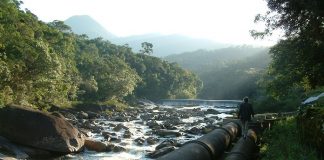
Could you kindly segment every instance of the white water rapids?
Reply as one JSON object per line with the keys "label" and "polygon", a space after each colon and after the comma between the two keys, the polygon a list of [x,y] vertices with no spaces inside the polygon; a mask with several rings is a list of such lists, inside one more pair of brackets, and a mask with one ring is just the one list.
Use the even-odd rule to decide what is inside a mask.
{"label": "white water rapids", "polygon": [[[96,119],[94,123],[99,124],[103,127],[105,131],[116,133],[117,137],[123,137],[124,129],[120,131],[116,132],[112,130],[112,127],[108,124],[120,124],[120,123],[129,128],[129,130],[132,134],[131,138],[120,138],[121,142],[113,144],[124,147],[127,150],[124,152],[117,152],[119,153],[111,152],[104,152],[100,153],[93,151],[87,151],[77,154],[70,154],[60,158],[61,159],[74,159],[93,160],[97,159],[104,160],[151,160],[144,155],[154,151],[156,146],[160,144],[163,141],[171,138],[166,138],[155,135],[148,135],[152,130],[145,123],[142,119],[138,118],[137,120],[126,122],[107,121],[106,119]],[[201,111],[205,111],[208,109],[213,109],[222,113],[218,114],[207,114],[203,116],[196,117],[192,117],[181,119],[184,124],[188,124],[199,121],[196,126],[188,126],[191,127],[195,127],[199,128],[203,127],[208,124],[204,123],[204,118],[215,118],[214,125],[220,122],[226,117],[230,117],[233,115],[227,113],[234,110],[232,109],[226,109],[216,108],[213,106],[204,106],[182,107],[160,106],[158,108],[176,108],[176,110],[201,109]],[[159,142],[153,145],[149,145],[146,141],[143,145],[139,146],[134,140],[143,136],[145,139],[149,137],[154,137],[159,139]],[[196,139],[202,136],[202,134],[199,135],[187,134],[187,136],[172,137],[171,139],[174,139],[181,143]],[[104,137],[100,134],[91,133],[91,138],[99,141],[104,140]],[[177,126],[177,130],[172,131],[180,131],[181,129],[185,129],[185,125],[181,126]],[[158,124],[162,123],[162,121],[157,121]],[[153,110],[153,112],[160,112],[157,110]],[[216,120],[215,115],[220,119]]]}

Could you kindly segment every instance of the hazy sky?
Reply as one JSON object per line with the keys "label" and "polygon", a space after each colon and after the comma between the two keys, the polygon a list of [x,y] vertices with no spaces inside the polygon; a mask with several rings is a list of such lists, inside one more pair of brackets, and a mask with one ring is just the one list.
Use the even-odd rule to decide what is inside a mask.
{"label": "hazy sky", "polygon": [[23,0],[22,8],[27,8],[39,17],[40,20],[47,22],[55,20],[65,20],[74,15],[89,15],[103,25],[110,32],[118,36],[126,36],[150,33],[173,34],[181,34],[193,37],[210,39],[218,42],[240,44],[250,44],[265,45],[274,44],[276,40],[259,40],[255,41],[249,34],[249,30],[260,27],[253,23],[254,18],[256,14],[266,12],[267,8],[265,0]]}

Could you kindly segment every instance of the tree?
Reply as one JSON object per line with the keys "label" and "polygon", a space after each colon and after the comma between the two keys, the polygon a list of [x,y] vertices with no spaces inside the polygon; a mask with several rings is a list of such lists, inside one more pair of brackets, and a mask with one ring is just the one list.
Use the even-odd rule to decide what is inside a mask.
{"label": "tree", "polygon": [[118,57],[122,55],[123,47],[119,47],[101,39],[94,39],[90,40],[80,37],[77,40],[77,67],[80,73],[81,73],[82,81],[80,85],[80,89],[84,92],[80,96],[83,100],[92,101],[94,100],[99,101],[104,101],[109,100],[114,98],[121,99],[127,95],[132,93],[140,79],[138,75],[125,61]]}
{"label": "tree", "polygon": [[252,33],[253,36],[258,36],[271,35],[275,29],[282,29],[285,33],[285,37],[298,37],[302,35],[306,35],[312,37],[315,41],[316,39],[323,40],[324,28],[323,29],[324,13],[324,2],[321,0],[266,0],[269,10],[265,15],[258,14],[255,18],[255,22],[265,22],[266,27],[264,31],[260,32],[253,30]]}
{"label": "tree", "polygon": [[306,1],[302,0],[298,1],[294,0],[267,0],[270,11],[263,15],[257,15],[255,21],[257,22],[261,21],[265,22],[266,26],[265,30],[261,32],[257,31],[251,31],[253,37],[263,37],[272,34],[274,30],[283,29],[285,34],[283,39],[277,44],[271,48],[270,53],[272,60],[269,68],[267,82],[267,87],[271,94],[277,97],[287,96],[291,90],[295,90],[295,88],[302,88],[305,90],[313,89],[324,85],[324,74],[323,70],[324,66],[324,25],[324,1],[320,0]]}
{"label": "tree", "polygon": [[[194,84],[197,80],[192,73],[186,72],[179,68],[174,67],[168,63],[158,58],[146,55],[151,54],[153,45],[147,42],[143,42],[143,54],[135,54],[127,45],[121,46],[113,44],[101,38],[90,39],[84,35],[76,35],[71,32],[70,28],[61,21],[55,21],[48,23],[41,22],[34,14],[27,10],[24,11],[19,8],[20,1],[14,0],[2,0],[0,3],[0,105],[11,103],[21,104],[33,107],[44,108],[54,104],[60,106],[65,105],[69,105],[71,101],[78,100],[92,102],[104,101],[112,99],[122,99],[128,95],[143,97],[148,95],[154,99],[158,99],[175,95],[179,95],[178,93],[185,92],[184,96],[195,96],[196,92]],[[180,75],[184,75],[185,79],[179,81],[184,87],[178,87],[170,84]],[[142,89],[144,94],[135,94]]]}
{"label": "tree", "polygon": [[71,27],[65,24],[64,23],[63,21],[55,20],[52,22],[48,23],[49,26],[59,30],[59,31],[63,32],[70,33],[72,32]]}
{"label": "tree", "polygon": [[143,42],[142,44],[141,42],[142,50],[140,50],[140,53],[143,54],[151,55],[153,52],[153,44],[147,42]]}

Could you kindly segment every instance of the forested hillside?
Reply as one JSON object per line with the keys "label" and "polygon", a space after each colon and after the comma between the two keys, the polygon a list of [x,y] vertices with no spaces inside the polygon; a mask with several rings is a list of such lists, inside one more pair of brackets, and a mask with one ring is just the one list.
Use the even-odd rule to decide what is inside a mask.
{"label": "forested hillside", "polygon": [[194,98],[201,87],[201,82],[194,74],[181,68],[175,64],[169,63],[158,58],[147,55],[134,53],[128,46],[122,46],[113,44],[108,41],[99,38],[91,39],[84,35],[77,35],[73,33],[69,27],[60,21],[56,21],[49,23],[45,23],[39,20],[34,14],[29,11],[19,10],[20,2],[13,0],[4,0],[0,2],[0,105],[12,103],[41,107],[45,107],[52,104],[59,105],[69,105],[71,101],[96,102],[102,102],[113,99],[122,99],[126,97],[147,98],[154,100],[162,98]]}
{"label": "forested hillside", "polygon": [[259,88],[257,83],[261,78],[267,67],[270,61],[270,57],[268,54],[268,48],[255,48],[247,46],[241,46],[237,47],[233,47],[210,51],[200,50],[193,52],[169,56],[165,58],[171,62],[177,62],[182,66],[196,73],[203,82],[204,85],[199,97],[205,99],[240,99],[245,96],[255,96]]}
{"label": "forested hillside", "polygon": [[231,47],[213,50],[198,50],[191,52],[187,52],[180,54],[176,54],[165,57],[166,60],[170,62],[176,62],[180,64],[182,66],[186,68],[196,72],[198,74],[200,74],[204,72],[208,72],[219,69],[226,66],[230,63],[244,59],[247,57],[255,55],[261,53],[265,53],[268,49],[263,47],[241,46],[237,46],[235,47]]}

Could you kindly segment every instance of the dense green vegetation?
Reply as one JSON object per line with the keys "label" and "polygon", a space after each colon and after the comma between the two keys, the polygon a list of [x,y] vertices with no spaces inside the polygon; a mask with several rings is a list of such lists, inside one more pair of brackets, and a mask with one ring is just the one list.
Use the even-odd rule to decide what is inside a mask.
{"label": "dense green vegetation", "polygon": [[265,142],[262,146],[261,151],[261,155],[263,155],[262,159],[267,160],[299,160],[304,159],[311,160],[315,160],[317,159],[316,155],[316,151],[300,143],[300,135],[297,131],[297,125],[295,117],[291,117],[286,120],[282,120],[277,122],[271,130],[267,130],[263,135],[263,141]]}
{"label": "dense green vegetation", "polygon": [[[279,1],[275,0],[267,0],[270,11],[263,15],[257,15],[255,21],[264,21],[267,28],[263,31],[251,31],[253,36],[262,38],[273,33],[277,29],[283,29],[285,34],[283,39],[271,48],[269,52],[272,60],[269,66],[268,71],[261,81],[261,83],[266,92],[262,101],[260,101],[260,106],[265,104],[267,105],[274,102],[277,104],[277,109],[301,106],[301,102],[305,97],[312,96],[316,96],[324,92],[323,86],[324,84],[324,58],[323,54],[324,48],[324,2],[320,0],[306,1],[283,0]],[[323,97],[312,104],[300,107],[297,125],[295,119],[281,122],[271,131],[266,134],[265,138],[268,145],[265,145],[266,154],[264,159],[312,159],[323,158],[323,118],[324,114],[323,109]],[[315,150],[317,150],[317,158]]]}
{"label": "dense green vegetation", "polygon": [[252,97],[257,95],[259,91],[258,81],[262,76],[266,69],[270,61],[270,58],[267,53],[269,49],[265,48],[256,48],[248,46],[239,46],[237,47],[233,47],[209,51],[204,50],[200,50],[193,52],[169,56],[165,58],[169,61],[178,63],[182,66],[196,73],[204,83],[203,89],[199,95],[199,98],[208,99],[240,99],[245,96],[249,96]]}
{"label": "dense green vegetation", "polygon": [[314,147],[317,151],[318,155],[323,158],[324,156],[324,136],[323,129],[324,109],[324,102],[323,104],[324,97],[322,97],[322,101],[320,101],[316,103],[312,106],[308,106],[302,110],[299,114],[297,118],[298,129],[298,133],[300,134],[301,141],[308,146],[310,146]]}
{"label": "dense green vegetation", "polygon": [[113,44],[100,38],[90,39],[84,35],[77,35],[73,34],[70,28],[61,21],[55,21],[47,24],[38,20],[36,16],[29,11],[24,11],[19,9],[20,2],[13,0],[2,0],[0,5],[0,105],[14,103],[32,106],[45,107],[51,104],[60,105],[69,105],[71,101],[96,102],[105,102],[113,99],[136,98],[146,98],[154,100],[162,98],[194,98],[202,85],[198,78],[192,73],[181,68],[175,64],[171,64],[158,58],[142,54],[134,54],[127,45],[121,46]]}
{"label": "dense green vegetation", "polygon": [[323,54],[324,48],[324,29],[323,25],[324,21],[324,16],[323,12],[324,8],[324,3],[320,0],[315,0],[310,2],[286,0],[279,1],[273,0],[267,0],[270,11],[266,15],[257,15],[255,21],[262,21],[266,23],[267,28],[263,32],[251,31],[253,36],[262,38],[267,35],[272,34],[275,29],[283,29],[285,34],[284,39],[270,49],[270,53],[272,60],[268,72],[268,76],[264,79],[265,86],[269,94],[277,99],[283,99],[293,93],[303,92],[315,89],[324,85],[324,77],[323,73],[324,63],[324,58]]}

